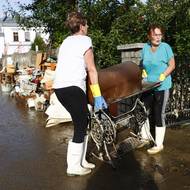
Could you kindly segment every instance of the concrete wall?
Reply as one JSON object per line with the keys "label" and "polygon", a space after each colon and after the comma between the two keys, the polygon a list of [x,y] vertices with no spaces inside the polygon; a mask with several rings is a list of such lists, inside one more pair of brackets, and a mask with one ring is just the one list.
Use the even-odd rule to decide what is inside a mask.
{"label": "concrete wall", "polygon": [[15,53],[11,55],[7,55],[2,57],[1,62],[4,68],[5,66],[6,68],[7,62],[11,56],[12,62],[12,63],[15,67],[17,64],[18,68],[19,69],[23,69],[29,67],[35,67],[36,61],[36,52],[32,51],[30,51],[26,53]]}
{"label": "concrete wall", "polygon": [[141,49],[143,48],[144,44],[145,43],[136,43],[132,44],[126,44],[117,46],[117,48],[120,52],[121,50],[121,56],[122,60],[121,61],[122,63],[126,61],[132,61],[137,64],[139,65],[140,61],[140,57]]}

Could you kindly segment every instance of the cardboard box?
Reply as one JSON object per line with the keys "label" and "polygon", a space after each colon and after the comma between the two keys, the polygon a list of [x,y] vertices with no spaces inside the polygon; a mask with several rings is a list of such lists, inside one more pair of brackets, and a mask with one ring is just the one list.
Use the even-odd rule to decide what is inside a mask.
{"label": "cardboard box", "polygon": [[15,66],[11,64],[7,64],[6,69],[7,73],[8,73],[12,74],[16,72]]}

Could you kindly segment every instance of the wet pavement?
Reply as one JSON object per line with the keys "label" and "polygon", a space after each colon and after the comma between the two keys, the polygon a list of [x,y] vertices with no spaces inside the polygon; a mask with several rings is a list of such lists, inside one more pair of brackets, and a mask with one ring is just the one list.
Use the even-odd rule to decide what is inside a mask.
{"label": "wet pavement", "polygon": [[55,127],[45,128],[46,115],[42,112],[38,112],[27,108],[24,100],[9,97],[7,94],[0,92],[0,190],[113,190],[117,189],[140,190],[190,190],[190,124],[173,128],[167,128],[165,144],[165,150],[160,154],[152,156],[147,154],[145,149],[128,152],[122,159],[118,161],[117,169],[113,170],[111,166],[91,157],[90,160],[96,163],[96,167],[90,175],[81,177],[67,177],[65,172],[66,170],[66,142],[71,135],[72,131],[72,124],[70,123],[60,125]]}

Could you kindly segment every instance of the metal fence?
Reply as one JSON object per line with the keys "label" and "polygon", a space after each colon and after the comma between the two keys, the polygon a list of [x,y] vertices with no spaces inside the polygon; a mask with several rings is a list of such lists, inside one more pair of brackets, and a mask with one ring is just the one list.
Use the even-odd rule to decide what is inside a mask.
{"label": "metal fence", "polygon": [[172,88],[170,93],[170,97],[166,111],[166,122],[168,126],[176,125],[187,121],[190,120],[190,57],[175,57],[176,65],[175,71],[174,71],[172,75],[173,81],[173,88]]}

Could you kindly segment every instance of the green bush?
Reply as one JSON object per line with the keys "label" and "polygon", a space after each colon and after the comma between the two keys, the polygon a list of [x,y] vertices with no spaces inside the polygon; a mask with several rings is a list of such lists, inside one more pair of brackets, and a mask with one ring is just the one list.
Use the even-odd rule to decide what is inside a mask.
{"label": "green bush", "polygon": [[36,46],[38,46],[38,50],[44,52],[46,51],[47,47],[47,46],[43,40],[42,37],[41,37],[37,35],[33,43],[32,42],[31,50],[35,50],[34,51],[36,50]]}

